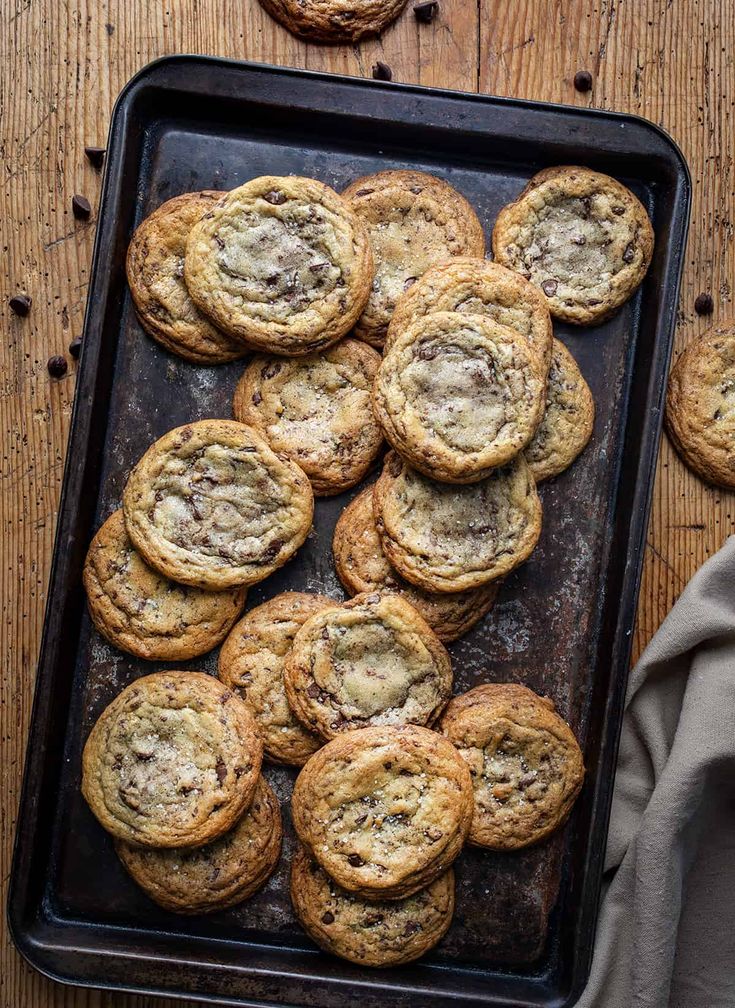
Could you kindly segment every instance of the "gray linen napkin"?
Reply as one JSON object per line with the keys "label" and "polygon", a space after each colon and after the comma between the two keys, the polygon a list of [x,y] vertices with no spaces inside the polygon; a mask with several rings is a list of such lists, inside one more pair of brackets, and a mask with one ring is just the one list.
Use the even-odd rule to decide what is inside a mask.
{"label": "gray linen napkin", "polygon": [[591,978],[576,1008],[735,1008],[735,540],[734,536],[697,572],[635,667],[629,682],[606,857],[606,870],[617,869],[602,900]]}

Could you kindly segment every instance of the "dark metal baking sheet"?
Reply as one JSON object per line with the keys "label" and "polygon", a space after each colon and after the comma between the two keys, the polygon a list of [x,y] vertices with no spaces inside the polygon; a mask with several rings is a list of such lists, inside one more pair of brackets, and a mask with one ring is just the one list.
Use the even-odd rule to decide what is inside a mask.
{"label": "dark metal baking sheet", "polygon": [[[16,945],[34,966],[57,979],[79,984],[198,997],[215,1003],[335,1006],[572,1005],[589,970],[619,729],[689,210],[690,184],[686,164],[672,141],[652,123],[622,115],[365,81],[203,57],[166,57],[143,70],[125,87],[113,114],[78,381],[40,659],[9,901],[9,919]],[[651,270],[640,291],[614,318],[595,328],[554,327],[576,357],[593,391],[598,411],[592,443],[573,469],[543,487],[544,523],[540,544],[528,563],[506,581],[493,614],[451,649],[458,692],[484,680],[515,679],[551,696],[582,740],[589,775],[567,829],[543,845],[513,855],[467,850],[458,861],[458,908],[450,933],[435,951],[415,965],[376,972],[349,965],[317,951],[293,921],[286,890],[289,834],[279,870],[260,893],[240,907],[210,916],[182,920],[152,905],[117,864],[111,843],[79,797],[80,749],[95,718],[124,685],[161,664],[143,662],[114,650],[93,631],[86,613],[80,575],[86,547],[100,522],[118,505],[127,473],[149,443],[175,425],[205,417],[230,416],[231,394],[242,364],[204,369],[169,355],[140,332],[124,280],[124,253],[134,226],[166,198],[197,188],[227,189],[263,173],[314,175],[339,189],[359,174],[385,168],[414,167],[446,178],[469,198],[489,233],[496,214],[541,166],[578,162],[614,175],[633,187],[652,216],[657,238]],[[296,559],[249,594],[251,606],[290,586],[342,596],[331,562],[331,531],[349,495],[318,502],[314,531]],[[267,774],[285,800],[294,772],[270,767]],[[188,666],[215,668],[213,655]]]}

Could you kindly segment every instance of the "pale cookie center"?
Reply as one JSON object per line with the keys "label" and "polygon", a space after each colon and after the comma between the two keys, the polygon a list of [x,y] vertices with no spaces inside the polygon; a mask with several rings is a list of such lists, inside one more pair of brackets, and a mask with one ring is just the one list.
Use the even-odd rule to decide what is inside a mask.
{"label": "pale cookie center", "polygon": [[433,220],[426,210],[412,209],[398,219],[380,222],[371,226],[371,241],[375,257],[376,269],[372,287],[371,301],[377,301],[391,314],[398,299],[426,270],[437,259],[437,249],[447,255],[451,254],[448,247],[456,243],[456,236],[438,221]]}
{"label": "pale cookie center", "polygon": [[536,804],[545,801],[551,804],[560,798],[563,779],[562,772],[563,766],[555,739],[547,732],[510,725],[505,732],[500,732],[482,748],[459,749],[471,769],[476,804],[481,811],[494,816],[521,816],[534,814]]}

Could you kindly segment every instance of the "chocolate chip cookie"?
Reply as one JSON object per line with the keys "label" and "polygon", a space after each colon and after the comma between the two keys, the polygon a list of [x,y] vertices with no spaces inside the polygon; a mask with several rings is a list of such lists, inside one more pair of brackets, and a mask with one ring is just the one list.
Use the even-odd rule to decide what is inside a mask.
{"label": "chocolate chip cookie", "polygon": [[280,854],[282,835],[281,815],[278,799],[262,775],[258,781],[251,805],[236,825],[224,835],[197,849],[145,849],[118,840],[115,845],[118,856],[130,875],[151,899],[166,909],[180,914],[199,914],[225,909],[243,901],[260,889],[275,868]]}
{"label": "chocolate chip cookie", "polygon": [[555,712],[553,702],[519,684],[483,684],[451,700],[441,720],[440,729],[456,747],[469,766],[473,782],[475,807],[469,839],[471,843],[500,850],[518,849],[538,842],[551,834],[566,820],[581,788],[584,775],[582,754],[572,730]]}
{"label": "chocolate chip cookie", "polygon": [[437,311],[415,321],[394,338],[381,363],[374,386],[373,403],[375,414],[389,442],[415,469],[439,481],[455,483],[474,483],[487,477],[495,469],[511,460],[530,442],[544,413],[547,373],[538,371],[538,358],[525,337],[485,316]]}
{"label": "chocolate chip cookie", "polygon": [[709,330],[704,336],[690,343],[680,355],[670,374],[666,406],[666,430],[681,458],[703,481],[735,489],[735,322],[723,322]]}
{"label": "chocolate chip cookie", "polygon": [[215,591],[259,582],[285,563],[300,547],[312,526],[313,494],[308,479],[296,464],[272,451],[260,434],[246,425],[226,420],[202,420],[171,430],[151,446],[129,476],[122,500],[126,527],[135,548],[149,564],[174,581]]}
{"label": "chocolate chip cookie", "polygon": [[533,438],[525,450],[525,457],[537,483],[557,475],[569,467],[589,442],[593,431],[595,410],[592,394],[573,357],[565,345],[555,339],[553,343],[552,361],[548,376],[545,412]]}
{"label": "chocolate chip cookie", "polygon": [[373,593],[358,596],[350,601],[324,609],[307,619],[297,632],[285,664],[284,681],[289,704],[303,724],[326,739],[334,738],[338,733],[371,725],[430,724],[436,720],[451,695],[452,673],[449,655],[429,626],[412,606],[397,595]]}
{"label": "chocolate chip cookie", "polygon": [[610,316],[631,296],[643,279],[650,264],[654,242],[654,233],[645,209],[631,191],[609,176],[577,166],[563,166],[544,170],[533,177],[516,201],[501,209],[491,238],[495,261],[520,273],[539,287],[546,296],[552,316],[576,324],[596,323]]}
{"label": "chocolate chip cookie", "polygon": [[437,482],[414,470],[394,453],[390,453],[375,487],[373,500],[374,512],[383,550],[391,563],[408,581],[429,592],[456,592],[479,587],[504,576],[527,559],[538,541],[541,529],[541,505],[532,475],[522,455],[480,482],[461,486]]}
{"label": "chocolate chip cookie", "polygon": [[342,194],[368,227],[375,261],[375,275],[366,307],[355,327],[355,334],[378,348],[382,347],[393,311],[400,296],[432,265],[458,255],[485,256],[485,240],[482,227],[474,211],[464,197],[443,180],[421,172],[401,170],[381,172],[357,179]]}
{"label": "chocolate chip cookie", "polygon": [[218,675],[227,686],[238,692],[250,709],[259,729],[267,757],[274,762],[300,766],[323,744],[322,739],[305,729],[292,712],[287,699],[283,679],[284,663],[291,649],[294,636],[306,619],[325,608],[338,604],[326,596],[297,592],[287,592],[278,595],[247,613],[234,628],[223,644],[219,656]]}
{"label": "chocolate chip cookie", "polygon": [[434,631],[441,641],[448,642],[458,639],[492,608],[498,592],[498,583],[494,582],[477,589],[450,594],[426,592],[408,583],[391,566],[383,552],[373,512],[373,487],[369,486],[359,493],[343,511],[336,525],[333,542],[333,551],[336,570],[341,582],[351,595],[386,591],[398,594],[414,607]]}
{"label": "chocolate chip cookie", "polygon": [[258,429],[274,450],[292,457],[306,473],[317,496],[330,496],[341,492],[359,482],[374,462],[382,443],[382,432],[373,415],[371,404],[371,390],[380,362],[380,356],[362,341],[346,339],[318,354],[290,360],[258,355],[252,360],[236,388],[233,404],[234,418]]}
{"label": "chocolate chip cookie", "polygon": [[252,801],[261,767],[262,746],[254,721],[244,702],[215,678],[199,672],[167,671],[145,676],[125,688],[102,713],[88,737],[83,754],[82,793],[102,826],[117,838],[138,846],[167,848],[202,846],[226,832],[240,819]]}
{"label": "chocolate chip cookie", "polygon": [[221,331],[199,312],[189,295],[184,279],[184,259],[186,244],[191,228],[224,194],[219,192],[202,191],[183,194],[165,202],[139,225],[134,234],[128,249],[126,264],[127,277],[138,318],[145,331],[168,350],[194,363],[213,364],[230,361],[246,355],[247,349],[244,344]]}
{"label": "chocolate chip cookie", "polygon": [[294,829],[312,857],[339,886],[368,900],[399,899],[412,895],[446,872],[459,852],[467,836],[473,812],[473,791],[468,767],[452,744],[440,735],[423,727],[405,725],[397,727],[371,727],[343,733],[319,750],[299,773],[291,799]]}
{"label": "chocolate chip cookie", "polygon": [[298,919],[311,938],[326,951],[361,965],[374,966],[390,966],[410,962],[418,958],[438,943],[449,928],[453,916],[455,893],[454,872],[450,869],[424,889],[402,900],[367,901],[337,886],[302,846],[295,851],[291,868],[291,900]]}
{"label": "chocolate chip cookie", "polygon": [[295,356],[312,353],[340,339],[350,330],[365,306],[373,276],[373,260],[366,228],[344,199],[320,181],[294,176],[265,176],[251,181],[225,195],[190,231],[185,255],[185,280],[193,302],[223,331],[257,349],[271,353]]}
{"label": "chocolate chip cookie", "polygon": [[95,535],[88,551],[83,571],[83,578],[90,614],[98,631],[115,646],[147,660],[183,660],[206,653],[219,643],[233,626],[245,603],[246,589],[237,588],[216,592],[187,588],[168,579],[147,565],[134,549],[126,531],[122,509],[111,515]]}
{"label": "chocolate chip cookie", "polygon": [[259,0],[266,11],[297,37],[313,42],[332,43],[355,43],[367,37],[379,34],[397,17],[405,6],[406,0],[361,0],[357,4],[348,0],[310,0],[306,3],[295,0]]}

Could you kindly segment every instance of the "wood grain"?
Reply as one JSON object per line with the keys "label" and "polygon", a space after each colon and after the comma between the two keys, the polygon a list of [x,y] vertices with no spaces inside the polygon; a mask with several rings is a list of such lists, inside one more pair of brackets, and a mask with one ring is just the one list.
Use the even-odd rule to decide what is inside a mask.
{"label": "wood grain", "polygon": [[[84,144],[104,145],[112,104],[123,83],[149,60],[173,52],[200,52],[369,77],[376,58],[391,65],[395,80],[631,111],[661,123],[680,144],[691,166],[694,186],[693,218],[677,330],[677,351],[709,325],[692,312],[696,293],[712,291],[717,321],[731,314],[732,284],[735,275],[733,169],[735,146],[735,5],[725,0],[531,0],[511,4],[493,0],[441,0],[441,16],[431,26],[417,25],[410,8],[381,38],[355,47],[317,47],[298,42],[260,10],[256,0],[180,0],[164,3],[124,0],[56,4],[24,0],[4,0],[0,144],[3,164],[2,208],[0,426],[2,433],[1,565],[0,576],[2,613],[0,703],[3,900],[7,881],[23,757],[74,384],[74,364],[61,382],[48,378],[46,359],[63,351],[81,329],[94,226],[73,220],[70,197],[80,191],[96,205],[100,178],[84,159]],[[663,443],[658,470],[635,642],[639,654],[692,574],[733,530],[734,495],[706,487],[682,467],[668,443]],[[0,955],[0,1006],[10,1008],[162,1008],[171,1001],[63,989],[35,974],[11,948],[3,913]],[[31,316],[19,320],[6,310],[8,296],[25,290],[34,298]],[[577,69],[590,69],[595,85],[588,95],[577,95],[571,82]]]}

